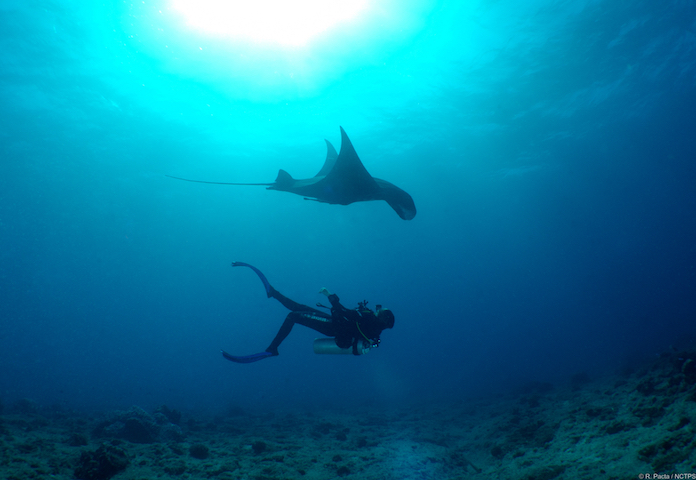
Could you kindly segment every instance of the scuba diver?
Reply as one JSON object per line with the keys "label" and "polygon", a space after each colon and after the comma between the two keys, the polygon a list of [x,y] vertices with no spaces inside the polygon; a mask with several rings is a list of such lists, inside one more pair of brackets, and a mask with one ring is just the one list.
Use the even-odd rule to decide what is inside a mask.
{"label": "scuba diver", "polygon": [[[389,310],[377,304],[375,313],[367,307],[367,301],[359,302],[357,309],[349,309],[341,305],[338,296],[323,288],[318,292],[326,295],[331,305],[330,314],[296,302],[286,297],[272,287],[262,272],[253,266],[242,262],[233,262],[232,267],[243,266],[252,269],[259,277],[264,285],[268,298],[274,298],[291,311],[286,317],[277,334],[267,349],[263,352],[245,356],[234,356],[222,350],[224,358],[237,363],[252,363],[273,356],[279,356],[278,347],[289,334],[295,324],[306,326],[328,337],[314,340],[314,352],[322,354],[346,354],[361,355],[380,345],[380,335],[383,330],[394,326],[394,314]],[[318,307],[329,308],[317,303]]]}

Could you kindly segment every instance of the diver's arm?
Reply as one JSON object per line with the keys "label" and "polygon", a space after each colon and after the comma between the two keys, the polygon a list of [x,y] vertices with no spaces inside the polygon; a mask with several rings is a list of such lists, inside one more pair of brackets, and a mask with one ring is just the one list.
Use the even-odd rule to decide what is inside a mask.
{"label": "diver's arm", "polygon": [[322,287],[319,292],[320,293],[326,296],[329,300],[331,304],[333,309],[344,310],[346,310],[345,307],[340,304],[339,297],[335,294],[331,293],[326,287]]}
{"label": "diver's arm", "polygon": [[349,310],[343,306],[340,302],[339,297],[335,294],[331,294],[328,298],[330,302],[332,307],[332,311],[342,312],[346,312]]}

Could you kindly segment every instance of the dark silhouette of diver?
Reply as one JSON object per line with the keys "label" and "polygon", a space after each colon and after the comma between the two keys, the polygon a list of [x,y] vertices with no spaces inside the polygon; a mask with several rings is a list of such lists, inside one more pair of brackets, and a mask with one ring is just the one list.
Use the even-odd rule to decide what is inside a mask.
{"label": "dark silhouette of diver", "polygon": [[268,298],[274,298],[291,311],[287,316],[269,347],[263,352],[245,356],[234,356],[222,351],[223,356],[229,360],[239,363],[249,363],[279,355],[278,348],[291,331],[295,324],[303,325],[331,338],[315,340],[314,349],[316,353],[350,353],[360,355],[379,346],[381,331],[394,326],[394,315],[390,310],[377,305],[375,313],[367,307],[367,301],[359,302],[357,309],[348,309],[341,304],[337,295],[329,292],[325,287],[318,292],[326,295],[331,305],[330,314],[296,302],[286,297],[272,287],[264,275],[257,268],[242,262],[234,262],[231,266],[243,266],[251,268],[263,282]]}

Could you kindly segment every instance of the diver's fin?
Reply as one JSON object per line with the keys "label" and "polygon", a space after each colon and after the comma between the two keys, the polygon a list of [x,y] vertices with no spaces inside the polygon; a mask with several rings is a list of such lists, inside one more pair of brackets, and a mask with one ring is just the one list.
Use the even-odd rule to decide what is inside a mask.
{"label": "diver's fin", "polygon": [[262,352],[254,354],[243,356],[234,356],[224,351],[221,351],[224,358],[233,362],[238,363],[251,363],[260,361],[273,355],[269,352]]}
{"label": "diver's fin", "polygon": [[234,267],[239,266],[243,266],[248,267],[254,271],[259,277],[264,285],[268,298],[272,297],[271,296],[271,286],[264,274],[259,270],[255,267],[249,264],[242,262],[233,262],[232,265]]}

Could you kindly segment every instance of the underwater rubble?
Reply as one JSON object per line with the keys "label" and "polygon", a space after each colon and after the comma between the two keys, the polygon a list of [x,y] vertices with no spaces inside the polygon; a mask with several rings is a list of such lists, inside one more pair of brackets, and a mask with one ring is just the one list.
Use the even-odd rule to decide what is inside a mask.
{"label": "underwater rubble", "polygon": [[508,394],[484,398],[415,405],[392,409],[362,408],[351,411],[300,411],[246,412],[238,407],[213,417],[186,415],[163,405],[150,413],[136,406],[99,415],[85,414],[56,407],[44,407],[26,399],[0,406],[0,478],[9,480],[40,479],[114,480],[167,478],[236,480],[323,479],[461,479],[465,478],[556,479],[628,479],[643,474],[696,473],[696,352],[672,351],[643,366],[596,379],[581,371],[562,385],[531,381]]}

